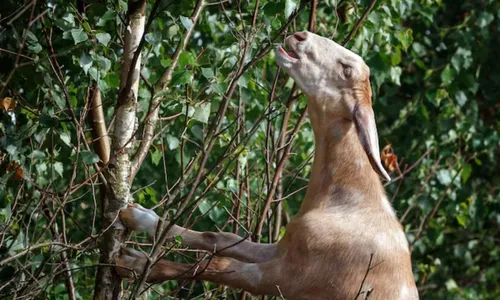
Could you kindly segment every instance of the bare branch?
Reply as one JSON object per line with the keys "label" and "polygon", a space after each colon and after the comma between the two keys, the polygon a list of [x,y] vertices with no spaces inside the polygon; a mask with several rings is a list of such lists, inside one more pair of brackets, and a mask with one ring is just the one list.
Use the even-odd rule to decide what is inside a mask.
{"label": "bare branch", "polygon": [[183,36],[176,49],[172,57],[172,63],[165,71],[160,79],[156,84],[154,88],[155,93],[150,103],[148,115],[146,119],[141,141],[140,145],[133,158],[131,168],[131,174],[128,182],[132,182],[144,160],[154,139],[154,133],[158,119],[160,104],[171,81],[173,73],[178,63],[179,57],[186,47],[204,8],[207,3],[203,0],[199,0],[191,16],[193,23]]}

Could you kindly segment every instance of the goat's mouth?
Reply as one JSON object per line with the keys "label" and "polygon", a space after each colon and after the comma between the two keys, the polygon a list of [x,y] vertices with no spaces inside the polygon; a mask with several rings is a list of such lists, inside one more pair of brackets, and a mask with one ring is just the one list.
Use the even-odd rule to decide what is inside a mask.
{"label": "goat's mouth", "polygon": [[295,61],[295,60],[299,60],[300,58],[297,54],[297,53],[292,50],[288,50],[283,47],[283,45],[282,45],[278,47],[279,52],[283,55],[290,60]]}

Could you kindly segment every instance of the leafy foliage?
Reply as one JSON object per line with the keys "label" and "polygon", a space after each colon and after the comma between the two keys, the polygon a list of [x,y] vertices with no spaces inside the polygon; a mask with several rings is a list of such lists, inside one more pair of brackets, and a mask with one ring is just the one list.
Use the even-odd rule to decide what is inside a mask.
{"label": "leafy foliage", "polygon": [[[499,233],[500,211],[500,135],[500,66],[495,61],[500,55],[500,2],[492,0],[453,1],[449,0],[379,0],[347,46],[362,56],[371,68],[374,107],[382,147],[390,143],[399,163],[397,168],[392,155],[393,182],[386,189],[401,219],[411,245],[415,277],[423,299],[494,299],[500,295]],[[204,9],[199,23],[194,25],[190,17],[195,1],[163,1],[144,39],[142,74],[137,112],[139,126],[134,148],[141,138],[141,131],[149,117],[149,105],[159,78],[172,62],[172,54],[187,29],[197,26],[186,50],[180,56],[168,90],[163,92],[156,139],[132,185],[134,201],[147,206],[159,205],[173,215],[185,201],[189,204],[180,222],[201,230],[222,230],[254,234],[261,218],[266,218],[261,234],[263,242],[275,242],[300,205],[311,169],[313,134],[309,123],[300,123],[306,100],[283,73],[277,73],[272,47],[283,40],[283,31],[306,30],[310,18],[308,1],[216,1]],[[100,158],[95,152],[88,119],[90,86],[96,85],[101,89],[106,123],[112,125],[119,88],[127,3],[123,1],[86,1],[85,9],[60,0],[23,3],[7,0],[2,3],[0,23],[0,296],[7,297],[67,298],[72,285],[77,298],[91,298],[98,255],[94,249],[102,233],[101,223]],[[342,42],[371,1],[320,1],[316,13],[316,32]],[[239,293],[204,283],[189,286],[171,281],[148,291],[150,297],[175,296],[186,299]],[[269,211],[263,210],[267,194],[276,188],[274,198]],[[276,168],[284,154],[287,160],[283,170]],[[192,261],[192,257],[175,253],[176,259]],[[276,187],[271,184],[276,173],[282,176]],[[282,149],[291,141],[289,154]],[[67,282],[69,269],[73,283]],[[148,15],[154,4],[148,3]]]}

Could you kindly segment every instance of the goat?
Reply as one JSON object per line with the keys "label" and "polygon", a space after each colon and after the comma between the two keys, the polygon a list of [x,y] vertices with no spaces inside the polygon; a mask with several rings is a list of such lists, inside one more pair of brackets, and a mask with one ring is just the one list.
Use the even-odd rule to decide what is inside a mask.
{"label": "goat", "polygon": [[[312,171],[305,198],[297,214],[286,227],[284,237],[276,244],[254,243],[231,233],[198,232],[175,225],[168,234],[172,237],[181,235],[183,245],[213,252],[216,256],[197,265],[161,260],[154,265],[147,279],[150,283],[174,279],[205,280],[261,295],[280,296],[290,299],[370,299],[419,299],[413,275],[409,248],[404,232],[385,194],[379,175],[390,182],[390,178],[381,163],[375,119],[371,104],[370,70],[361,57],[330,40],[309,32],[298,32],[286,38],[287,50],[280,46],[276,50],[276,62],[292,77],[308,99],[308,111],[315,138],[315,154]],[[151,235],[155,234],[159,218],[155,213],[136,204],[131,204],[120,212],[121,221],[131,230],[146,231]],[[141,274],[147,258],[136,250],[127,250],[116,260],[118,273],[124,277],[131,277],[134,271]]]}

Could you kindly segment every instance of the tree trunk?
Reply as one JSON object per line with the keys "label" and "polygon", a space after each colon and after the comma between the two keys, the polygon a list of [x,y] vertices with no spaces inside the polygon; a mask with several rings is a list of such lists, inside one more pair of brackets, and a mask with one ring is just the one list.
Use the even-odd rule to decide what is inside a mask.
{"label": "tree trunk", "polygon": [[121,77],[121,89],[116,110],[116,116],[114,125],[111,157],[106,172],[108,187],[104,203],[102,228],[105,232],[100,243],[101,256],[96,278],[94,294],[94,299],[120,299],[122,295],[121,280],[113,266],[114,260],[119,254],[121,245],[125,237],[125,229],[118,219],[118,214],[121,208],[125,207],[130,200],[130,186],[129,181],[131,170],[131,166],[129,153],[135,130],[137,100],[141,60],[140,54],[135,55],[144,32],[146,5],[146,0],[128,0],[128,23],[125,35],[123,66]]}

